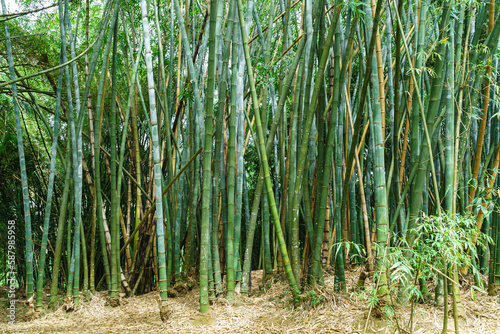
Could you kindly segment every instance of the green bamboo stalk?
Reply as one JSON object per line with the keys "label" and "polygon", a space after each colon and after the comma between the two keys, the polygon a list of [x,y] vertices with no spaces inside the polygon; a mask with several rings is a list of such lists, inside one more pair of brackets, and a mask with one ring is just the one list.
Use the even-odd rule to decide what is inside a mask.
{"label": "green bamboo stalk", "polygon": [[[97,221],[96,212],[97,208],[96,199],[95,187],[93,187],[92,196],[92,205],[91,228],[91,243],[90,248],[91,252],[90,257],[90,290],[91,292],[95,291],[95,264],[96,246],[95,242],[96,226],[96,219]],[[95,137],[94,132],[92,106],[92,100],[90,94],[87,98],[87,108],[89,120],[89,125],[90,145],[92,161],[92,169],[95,170],[95,148],[94,139]],[[90,0],[86,0],[85,30],[85,40],[87,47],[89,44],[89,37],[90,15]],[[85,70],[86,80],[88,79],[89,63],[89,59],[88,54],[85,54]]]}
{"label": "green bamboo stalk", "polygon": [[[25,231],[26,283],[26,298],[30,299],[33,293],[33,245],[31,227],[31,223],[30,204],[26,166],[23,142],[23,137],[21,125],[19,103],[18,101],[17,86],[15,82],[11,83],[13,106],[15,116],[18,151],[20,165],[24,215]],[[10,34],[9,29],[7,24],[4,24],[6,44],[7,58],[9,66],[9,76],[11,81],[15,80],[15,72],[13,60]],[[5,0],[2,0],[2,9],[4,14],[7,14],[7,9],[5,4]]]}
{"label": "green bamboo stalk", "polygon": [[[437,52],[443,56],[436,62],[435,70],[436,76],[432,81],[432,86],[428,105],[425,110],[422,103],[419,84],[414,78],[415,86],[415,91],[417,95],[417,100],[422,117],[425,117],[424,132],[426,141],[422,143],[421,151],[419,155],[420,162],[429,161],[431,165],[432,173],[437,199],[439,199],[439,195],[435,178],[433,159],[429,159],[432,143],[429,136],[434,130],[434,121],[441,93],[443,77],[442,74],[445,61],[445,52],[446,50],[444,45],[439,45]],[[411,231],[416,225],[416,221],[423,204],[423,199],[422,192],[424,185],[424,180],[426,177],[427,167],[424,168],[422,163],[419,163],[419,169],[416,176],[414,187],[412,191],[412,199],[410,207],[410,219],[408,229]],[[450,11],[449,3],[446,3],[442,16],[441,27],[445,27],[448,23]],[[407,239],[410,245],[414,242],[415,233],[409,233]],[[441,29],[441,36],[447,33]],[[412,74],[415,78],[415,72],[412,67]],[[440,203],[437,207],[438,212],[440,212]]]}
{"label": "green bamboo stalk", "polygon": [[[485,83],[483,105],[483,114],[481,118],[480,128],[477,141],[477,146],[475,154],[473,174],[472,177],[475,182],[472,182],[472,186],[468,196],[468,200],[469,206],[474,199],[477,188],[477,182],[481,160],[487,120],[489,105],[490,91],[490,87],[491,65],[488,63],[486,67],[485,79]],[[495,7],[495,2],[490,1],[489,6],[481,7],[484,9],[488,8],[489,12],[488,32],[489,34],[493,30]],[[472,208],[470,205],[469,210]],[[490,60],[492,59],[490,54]]]}
{"label": "green bamboo stalk", "polygon": [[[167,171],[166,176],[167,184],[173,176],[174,168],[172,164],[172,148],[171,135],[170,114],[168,106],[168,96],[165,69],[162,37],[160,33],[162,31],[159,20],[159,1],[155,1],[153,6],[154,8],[154,15],[156,28],[160,35],[157,40],[158,42],[158,52],[159,70],[161,82],[159,84],[159,89],[161,93],[159,101],[160,101],[160,106],[163,106],[163,125],[165,132],[164,140],[166,144],[166,157]],[[168,198],[172,198],[173,194],[169,194]],[[172,217],[170,217],[169,221],[172,221]]]}
{"label": "green bamboo stalk", "polygon": [[[292,236],[291,234],[292,252],[292,262],[294,270],[300,270],[300,259],[298,243],[298,233],[299,209],[302,198],[302,180],[304,168],[309,142],[309,135],[311,131],[312,122],[318,99],[321,87],[323,83],[323,77],[327,61],[329,57],[334,34],[342,6],[342,2],[336,2],[336,10],[331,24],[328,31],[328,35],[324,42],[324,47],[316,75],[313,92],[307,113],[306,119],[302,131],[302,136],[298,160],[297,167],[296,183],[294,191],[293,204],[293,212],[291,224]],[[318,238],[317,233],[315,238]],[[318,226],[322,224],[318,223]]]}
{"label": "green bamboo stalk", "polygon": [[[371,77],[367,73],[371,71],[372,62],[368,61],[366,64],[364,79],[362,87],[359,93],[360,99],[357,108],[357,112],[355,122],[353,127],[354,131],[352,137],[352,143],[358,143],[363,122],[367,119],[363,115],[365,100],[365,96],[369,95],[368,88],[368,84]],[[357,145],[351,145],[346,161],[346,168],[345,175],[351,175],[353,164],[353,160],[357,149]],[[380,19],[381,5],[381,0],[379,0],[377,3],[375,12],[373,16],[373,31],[377,30]],[[372,59],[374,51],[376,33],[372,33],[368,47],[368,55],[367,59]],[[347,196],[342,197],[341,215],[344,215],[347,202]],[[347,193],[349,183],[347,179],[343,184],[342,193]],[[366,199],[367,207],[370,207],[370,192],[366,191]],[[369,176],[370,178],[369,168],[366,168],[367,178],[366,186],[368,187],[370,183]]]}
{"label": "green bamboo stalk", "polygon": [[[52,309],[56,309],[58,306],[58,301],[57,297],[58,289],[58,281],[60,270],[59,271],[61,260],[62,254],[62,250],[63,238],[66,220],[66,216],[68,207],[68,200],[70,193],[71,173],[71,169],[70,158],[68,154],[66,171],[61,203],[60,205],[58,221],[57,234],[52,272],[52,278],[49,304]],[[68,149],[69,147],[69,139],[68,141]],[[70,234],[69,230],[67,233]],[[70,230],[70,227],[67,228]]]}
{"label": "green bamboo stalk", "polygon": [[[54,122],[52,136],[53,139],[52,144],[52,150],[50,164],[49,181],[45,211],[42,240],[40,253],[40,257],[38,270],[37,285],[36,289],[37,293],[36,298],[36,306],[37,310],[43,310],[43,284],[44,282],[47,247],[47,243],[49,228],[53,194],[53,191],[55,179],[55,170],[56,160],[59,129],[59,122],[60,120],[59,115],[61,104],[61,98],[63,73],[60,69],[58,75],[56,105],[54,115]],[[60,63],[63,61],[61,54]],[[61,52],[65,52],[62,49]]]}
{"label": "green bamboo stalk", "polygon": [[[263,244],[263,282],[271,277],[273,273],[272,268],[270,236],[269,211],[268,198],[264,196],[262,204],[262,233],[261,237]],[[270,53],[271,44],[273,21],[275,15],[274,10],[274,4],[272,0],[269,5],[270,9],[268,27],[269,29],[264,37],[260,25],[258,11],[254,6],[253,14],[254,18],[260,38],[259,38],[264,54],[265,66],[270,66],[270,61],[271,51]],[[240,174],[243,170],[243,157],[241,153],[243,137],[243,123],[243,115],[239,114],[238,133],[238,180],[237,189],[240,181],[243,187],[243,175],[240,179]],[[267,128],[268,121],[267,119],[268,105],[268,93],[271,92],[272,98],[274,94],[274,86],[271,82],[268,86],[264,84],[263,91],[262,114],[261,119]],[[237,204],[237,208],[241,206],[241,190],[237,190]],[[237,281],[241,280],[242,276],[240,271],[237,269]],[[278,189],[275,189],[275,193],[276,201],[279,202],[278,195]],[[275,152],[275,167],[277,167],[277,156]],[[264,131],[264,137],[267,141],[266,135],[268,131]],[[277,179],[275,174],[275,185],[278,184]],[[273,104],[270,106],[274,109],[275,105]],[[239,256],[239,251],[235,253]],[[236,244],[238,248],[238,242]]]}
{"label": "green bamboo stalk", "polygon": [[[181,277],[180,275],[181,271],[181,244],[181,229],[182,213],[184,212],[185,202],[186,202],[185,195],[186,189],[185,185],[185,181],[186,177],[182,176],[179,181],[178,196],[176,204],[177,208],[176,213],[176,218],[174,232],[174,264],[175,280],[179,281]],[[187,153],[187,149],[184,149],[183,154]]]}
{"label": "green bamboo stalk", "polygon": [[[238,43],[239,35],[235,27],[235,40],[232,47],[232,75],[231,80],[232,84],[231,95],[231,109],[229,121],[228,156],[227,197],[227,223],[226,246],[226,270],[227,292],[227,298],[229,303],[233,303],[234,299],[235,282],[234,263],[234,226],[235,204],[236,163],[236,128],[237,112],[236,103],[238,87],[237,69],[238,49]],[[239,88],[243,91],[243,86]]]}
{"label": "green bamboo stalk", "polygon": [[[72,139],[74,183],[75,189],[75,232],[74,236],[75,240],[75,268],[73,292],[73,301],[76,307],[79,305],[80,272],[81,250],[81,235],[82,213],[82,149],[81,126],[75,127],[72,120],[73,118],[71,103],[71,99],[69,99],[70,127],[72,130]],[[80,101],[80,96],[77,65],[74,61],[72,65],[73,83],[75,99],[76,116],[83,121],[83,117],[78,114],[84,114]],[[75,47],[76,33],[73,36],[69,14],[69,1],[65,0],[65,22],[66,30],[69,36],[70,53],[72,58],[76,57]],[[67,75],[67,86],[68,96],[71,96],[71,90],[69,84],[69,78]]]}
{"label": "green bamboo stalk", "polygon": [[266,189],[268,194],[270,207],[272,213],[276,231],[279,241],[280,249],[288,280],[294,295],[298,294],[298,287],[291,268],[282,232],[271,182],[266,150],[261,120],[259,111],[257,94],[255,86],[253,70],[248,44],[248,37],[244,21],[242,0],[238,0],[238,11],[240,24],[240,28],[243,41],[243,46],[250,87],[258,137],[258,141],[261,163],[264,170],[264,176],[266,183]]}
{"label": "green bamboo stalk", "polygon": [[[120,5],[120,0],[116,2],[113,9],[112,0],[108,0],[105,4],[102,17],[99,23],[97,35],[98,37],[92,46],[95,46],[93,52],[89,68],[82,99],[86,101],[90,93],[91,83],[93,80],[94,72],[97,65],[97,61],[100,53],[102,42],[104,38],[106,29],[109,22],[111,27],[114,27],[116,21],[118,16],[118,9]],[[85,115],[85,111],[86,103],[80,105],[80,109],[77,112],[77,120],[75,125],[76,133],[80,133],[82,128]],[[79,93],[77,94],[77,101],[79,105]],[[73,57],[75,60],[77,57]],[[111,22],[109,21],[111,17]]]}
{"label": "green bamboo stalk", "polygon": [[[219,83],[218,102],[216,120],[214,158],[212,212],[212,247],[215,288],[216,296],[221,295],[223,291],[220,265],[219,242],[219,224],[221,220],[221,215],[219,214],[221,197],[221,178],[225,178],[223,169],[224,159],[224,149],[222,143],[224,139],[223,126],[224,118],[224,111],[226,104],[226,100],[228,81],[229,58],[231,50],[231,40],[234,22],[234,12],[235,4],[233,0],[229,4],[227,24],[223,43],[222,66]],[[220,36],[220,31],[218,30],[219,24],[222,20],[222,11],[225,6],[219,5],[218,10],[216,35]],[[222,38],[216,37],[216,43],[220,38],[222,43]],[[218,46],[216,49],[220,49]]]}
{"label": "green bamboo stalk", "polygon": [[[135,60],[130,83],[129,88],[127,104],[125,111],[122,136],[121,136],[119,148],[120,148],[119,157],[117,162],[118,166],[117,171],[122,171],[124,163],[124,159],[126,144],[126,136],[129,122],[129,118],[132,107],[132,101],[134,94],[134,84],[137,80],[137,75],[139,64],[141,57],[141,52],[143,48],[144,41],[142,38],[139,44],[137,56]],[[117,218],[120,214],[120,202],[121,186],[123,178],[122,173],[118,172],[116,176],[116,195],[117,193],[115,212]],[[121,252],[119,250],[120,245],[119,240],[119,229],[117,229],[115,236],[116,249],[117,255],[116,253],[117,269],[120,265],[120,256]],[[119,279],[117,279],[117,284],[119,284]],[[112,148],[117,147],[112,145]],[[116,137],[115,139],[115,145],[116,145]]]}
{"label": "green bamboo stalk", "polygon": [[[374,175],[376,216],[377,239],[379,246],[377,253],[382,257],[385,253],[385,248],[388,241],[389,227],[386,181],[385,170],[384,144],[383,115],[382,109],[383,98],[380,94],[379,85],[379,80],[377,68],[377,59],[373,57],[367,61],[372,61],[371,72],[371,80],[372,88],[371,92],[372,100],[371,108],[369,112],[371,129],[373,131],[374,163]],[[386,270],[388,265],[383,257],[382,258],[377,261],[378,266],[377,270],[379,273],[377,294],[379,298],[380,305],[384,305],[388,300],[388,285]],[[368,13],[368,32],[373,18]],[[378,33],[378,30],[374,30],[373,34]]]}
{"label": "green bamboo stalk", "polygon": [[[241,244],[241,229],[242,215],[243,179],[244,167],[243,148],[245,139],[244,136],[244,108],[237,108],[237,116],[236,139],[237,143],[236,154],[237,163],[236,176],[235,212],[234,223],[234,258],[235,280],[239,287],[242,278],[241,267],[241,258],[240,254]],[[242,60],[242,54],[240,51],[240,60]],[[243,86],[243,82],[241,82],[241,86]],[[243,103],[241,103],[241,107],[243,107]]]}
{"label": "green bamboo stalk", "polygon": [[81,256],[83,264],[83,287],[82,292],[83,292],[86,297],[89,289],[89,270],[88,266],[87,247],[85,237],[84,228],[83,224],[80,224],[81,244]]}
{"label": "green bamboo stalk", "polygon": [[447,62],[447,66],[445,90],[446,102],[445,127],[445,161],[444,186],[445,184],[444,208],[449,212],[453,212],[453,197],[455,193],[453,178],[455,173],[455,149],[454,145],[455,131],[455,103],[454,99],[455,85],[455,72],[454,27],[454,22],[452,21],[450,25],[449,33],[450,37],[450,43],[448,47],[446,58]]}
{"label": "green bamboo stalk", "polygon": [[[264,184],[264,167],[261,165],[255,188],[255,196],[252,205],[249,226],[247,232],[247,238],[242,276],[241,293],[246,295],[249,291],[249,283],[253,243],[258,210],[260,205],[261,195],[263,191]],[[266,153],[270,152],[272,143],[278,129],[278,125],[281,124],[282,115],[285,111],[284,106],[295,72],[306,44],[306,39],[302,38],[300,42],[291,67],[282,83],[282,89],[274,119],[270,130],[266,147]],[[281,222],[280,224],[280,231],[281,229]]]}
{"label": "green bamboo stalk", "polygon": [[[453,181],[455,170],[454,160],[455,156],[454,141],[455,135],[454,131],[455,123],[454,92],[455,70],[454,59],[455,53],[454,48],[455,44],[454,37],[454,22],[452,21],[449,28],[450,42],[447,51],[447,65],[445,91],[446,103],[445,126],[445,161],[444,184],[444,209],[452,214],[453,206],[454,183]],[[440,306],[446,303],[445,307],[447,307],[447,297],[442,295],[447,293],[448,279],[440,275],[438,281],[438,286],[436,287],[435,304]],[[453,293],[460,292],[453,288]],[[443,318],[447,321],[448,315]]]}
{"label": "green bamboo stalk", "polygon": [[[153,74],[151,43],[149,22],[148,17],[147,5],[145,0],[141,0],[140,4],[141,8],[143,33],[144,37],[145,57],[147,72],[149,103],[149,109],[151,120],[152,132],[151,130],[154,162],[154,186],[156,205],[156,225],[157,247],[157,254],[159,274],[160,294],[161,301],[165,301],[167,297],[167,280],[166,265],[165,242],[165,235],[163,221],[163,207],[162,198],[161,175],[160,146],[159,145],[157,116],[156,105],[155,86]],[[160,304],[160,316],[166,311],[166,303]],[[162,320],[165,318],[162,315]]]}
{"label": "green bamboo stalk", "polygon": [[111,289],[109,292],[109,298],[115,301],[113,303],[119,303],[118,294],[119,285],[118,270],[120,264],[119,257],[119,211],[120,199],[118,195],[116,165],[118,161],[117,156],[117,145],[116,134],[117,130],[116,119],[116,97],[117,91],[116,84],[117,56],[117,44],[118,20],[113,29],[113,49],[112,64],[111,79],[112,83],[111,90],[111,109],[109,118],[110,128],[110,143],[111,163],[110,168],[111,190],[111,223],[110,221],[111,237],[110,261],[111,267]]}
{"label": "green bamboo stalk", "polygon": [[210,5],[210,20],[209,43],[208,78],[207,85],[205,109],[205,133],[203,163],[203,175],[202,198],[201,209],[202,207],[200,251],[200,312],[204,313],[209,310],[208,297],[208,264],[210,249],[210,233],[209,229],[211,184],[212,137],[213,125],[213,104],[214,98],[216,61],[215,57],[216,49],[216,44],[215,42],[216,34],[217,7],[220,1],[212,1]]}
{"label": "green bamboo stalk", "polygon": [[99,239],[101,247],[101,253],[103,257],[103,263],[108,290],[111,291],[112,278],[110,264],[112,259],[108,258],[108,252],[106,246],[105,234],[104,230],[105,210],[103,210],[103,206],[101,186],[100,146],[101,140],[101,131],[102,125],[101,120],[102,116],[101,111],[101,102],[103,99],[105,80],[110,50],[111,50],[112,34],[118,15],[119,4],[116,4],[114,9],[113,16],[108,29],[108,37],[103,55],[103,60],[102,64],[101,75],[98,86],[97,101],[96,105],[94,126],[95,130],[94,149],[96,153],[95,158],[95,170],[94,170],[97,212],[98,223],[99,227]]}
{"label": "green bamboo stalk", "polygon": [[[322,173],[322,180],[318,187],[321,188],[320,198],[316,201],[319,202],[319,211],[317,215],[317,223],[316,227],[313,252],[312,269],[313,279],[318,280],[321,276],[321,253],[323,237],[323,232],[326,214],[326,205],[328,197],[328,190],[330,182],[330,176],[332,168],[332,157],[334,146],[335,133],[342,136],[342,132],[337,127],[338,119],[342,116],[339,116],[339,106],[340,90],[346,70],[348,56],[344,61],[341,72],[340,65],[340,36],[336,37],[334,49],[335,60],[334,69],[334,82],[332,98],[332,108],[333,112],[330,121],[326,142],[326,150],[323,157],[324,165]],[[346,50],[347,55],[352,49],[354,40],[353,38],[357,21],[357,17],[351,26],[350,36]],[[341,182],[340,174],[336,174],[336,181]],[[340,194],[336,194],[336,199],[340,205]],[[341,151],[335,156],[341,160]],[[340,27],[337,28],[338,36],[340,33]],[[341,172],[337,167],[336,171]],[[339,228],[336,229],[340,232]],[[340,213],[338,210],[335,211]]]}

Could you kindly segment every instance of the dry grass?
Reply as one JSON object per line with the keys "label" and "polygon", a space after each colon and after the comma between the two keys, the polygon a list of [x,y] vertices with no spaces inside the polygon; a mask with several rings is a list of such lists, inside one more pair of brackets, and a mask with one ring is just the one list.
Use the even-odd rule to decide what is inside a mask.
{"label": "dry grass", "polygon": [[[218,299],[206,314],[199,314],[198,290],[194,290],[182,297],[167,300],[167,304],[173,315],[164,324],[160,319],[155,293],[124,299],[119,307],[114,308],[105,306],[105,294],[95,295],[91,301],[83,303],[80,308],[68,314],[61,308],[54,312],[29,321],[23,314],[23,306],[19,306],[19,315],[17,325],[7,325],[3,306],[0,323],[0,332],[5,333],[204,333],[363,333],[366,325],[366,333],[406,333],[396,329],[395,320],[367,318],[369,310],[366,302],[361,299],[359,294],[337,294],[333,292],[333,276],[325,279],[325,288],[313,289],[316,300],[322,298],[322,303],[314,306],[310,299],[295,309],[289,301],[291,297],[286,283],[278,281],[263,293],[256,293],[250,297],[237,296],[234,304],[230,305],[223,299]],[[476,302],[472,300],[470,292],[464,291],[462,297],[467,317],[461,324],[461,333],[500,333],[500,305],[497,298],[477,294]],[[418,304],[415,309],[413,333],[440,333],[442,326],[443,310],[432,306]],[[400,307],[396,310],[397,320],[406,331],[410,315],[409,307]],[[256,291],[260,282],[261,272],[254,272],[252,290]],[[348,273],[348,286],[351,286],[359,274],[359,269]],[[448,331],[453,334],[453,321],[450,317]]]}

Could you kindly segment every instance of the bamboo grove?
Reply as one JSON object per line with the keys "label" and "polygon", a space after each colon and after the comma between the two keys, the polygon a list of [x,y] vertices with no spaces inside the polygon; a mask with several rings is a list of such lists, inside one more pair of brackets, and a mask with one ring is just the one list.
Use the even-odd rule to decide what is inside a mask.
{"label": "bamboo grove", "polygon": [[[120,0],[59,2],[42,9],[42,2],[19,14],[10,13],[2,0],[2,28],[0,107],[4,125],[0,128],[2,247],[7,247],[7,219],[16,220],[17,279],[29,299],[33,295],[38,309],[44,309],[43,290],[50,289],[50,306],[58,307],[62,292],[77,306],[90,292],[107,289],[110,305],[119,305],[119,297],[159,290],[161,314],[168,314],[164,302],[176,284],[200,284],[200,312],[208,311],[210,298],[224,296],[232,304],[236,293],[250,294],[251,271],[262,268],[266,280],[276,274],[286,279],[295,298],[310,284],[322,284],[325,268],[333,267],[337,291],[348,289],[344,271],[351,266],[366,266],[358,285],[362,286],[366,277],[375,278],[379,305],[387,304],[394,285],[394,270],[403,258],[414,264],[398,283],[399,297],[416,276],[424,300],[431,298],[420,265],[435,273],[437,305],[451,294],[454,306],[460,308],[459,273],[474,273],[478,287],[484,285],[492,296],[500,292],[500,240],[499,191],[500,131],[498,57],[500,29],[499,5],[493,0],[481,1],[284,0],[138,1]],[[450,254],[434,255],[434,267],[412,259],[418,248],[451,231],[465,229],[472,233],[471,242],[458,250],[466,264],[453,262]],[[7,266],[7,252],[2,248],[2,270]],[[443,226],[442,233],[430,233],[428,227]],[[488,282],[482,282],[480,274],[487,274]]]}

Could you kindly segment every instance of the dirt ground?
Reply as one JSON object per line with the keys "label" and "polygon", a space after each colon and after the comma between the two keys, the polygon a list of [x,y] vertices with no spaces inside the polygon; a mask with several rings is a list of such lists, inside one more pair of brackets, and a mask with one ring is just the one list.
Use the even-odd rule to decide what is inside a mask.
{"label": "dirt ground", "polygon": [[[122,299],[120,307],[105,306],[105,293],[96,294],[90,301],[82,303],[81,307],[68,314],[62,307],[54,312],[41,315],[38,319],[33,319],[22,302],[17,303],[16,325],[8,325],[6,296],[2,294],[0,301],[0,333],[197,333],[409,333],[410,306],[396,308],[396,316],[391,319],[375,319],[371,315],[367,322],[367,316],[371,312],[367,303],[359,293],[349,293],[339,294],[333,293],[333,276],[326,277],[324,289],[315,289],[308,293],[308,299],[295,309],[290,302],[291,295],[285,282],[275,282],[268,290],[259,292],[258,288],[261,282],[262,271],[257,271],[253,273],[252,287],[253,295],[247,298],[237,294],[234,305],[229,305],[225,299],[218,299],[206,314],[199,314],[199,290],[195,289],[182,297],[168,299],[167,303],[173,315],[164,323],[160,320],[156,293]],[[479,293],[475,293],[476,301],[472,299],[472,294],[470,290],[461,292],[467,319],[461,321],[459,333],[500,333],[500,306],[498,297],[492,297]],[[413,322],[413,333],[442,333],[443,309],[427,304],[417,304],[414,311]],[[353,286],[361,269],[348,273],[348,286]],[[454,333],[453,319],[449,318],[448,333]],[[403,330],[397,330],[397,322]]]}

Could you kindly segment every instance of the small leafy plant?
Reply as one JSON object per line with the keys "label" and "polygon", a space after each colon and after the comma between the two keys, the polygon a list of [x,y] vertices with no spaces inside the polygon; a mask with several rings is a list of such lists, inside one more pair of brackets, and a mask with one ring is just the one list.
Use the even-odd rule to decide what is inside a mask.
{"label": "small leafy plant", "polygon": [[431,216],[424,216],[419,225],[415,230],[418,236],[413,249],[416,259],[422,262],[422,275],[426,278],[434,277],[445,272],[445,265],[449,266],[465,267],[470,269],[474,275],[480,275],[477,267],[473,265],[478,259],[478,249],[486,250],[488,245],[492,240],[489,236],[481,232],[476,226],[476,220],[475,216],[470,216],[452,215],[448,213],[443,213],[441,217]]}
{"label": "small leafy plant", "polygon": [[290,299],[289,302],[292,304],[296,306],[301,305],[306,308],[315,308],[322,304],[325,301],[325,297],[312,290],[308,290],[303,293],[302,294]]}

